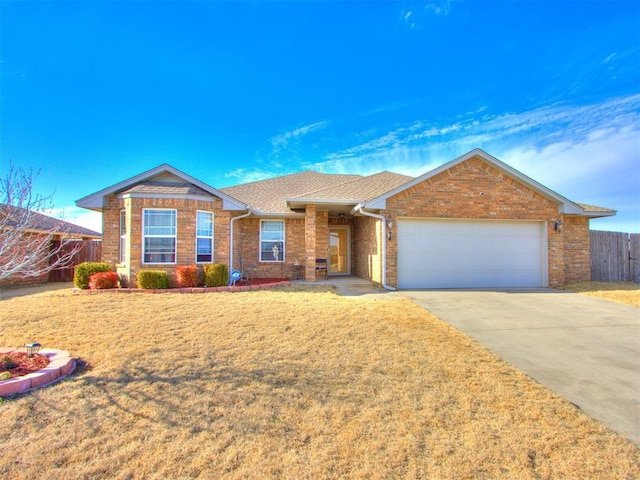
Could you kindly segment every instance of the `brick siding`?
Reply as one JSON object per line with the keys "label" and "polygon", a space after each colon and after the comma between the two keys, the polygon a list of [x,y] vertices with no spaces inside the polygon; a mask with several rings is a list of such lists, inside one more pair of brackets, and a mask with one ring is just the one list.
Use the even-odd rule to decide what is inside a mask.
{"label": "brick siding", "polygon": [[[547,222],[549,286],[560,286],[569,280],[589,280],[589,244],[588,219],[583,217],[573,218],[559,215],[556,203],[483,161],[478,157],[473,157],[388,199],[387,208],[382,214],[390,215],[397,226],[397,217],[516,220],[529,220]],[[397,286],[397,239],[395,235],[388,243],[387,284]],[[553,229],[554,220],[562,217],[566,226],[562,234],[557,234]]]}
{"label": "brick siding", "polygon": [[[103,243],[102,260],[115,266],[123,285],[133,287],[136,283],[136,272],[140,269],[155,269],[166,270],[172,279],[176,266],[196,264],[195,236],[196,222],[196,214],[198,210],[213,212],[214,222],[214,249],[213,262],[227,264],[229,260],[229,232],[230,212],[222,210],[222,200],[211,196],[211,201],[177,198],[120,198],[110,196],[103,214]],[[142,220],[143,208],[175,209],[177,213],[177,229],[176,264],[142,264]],[[125,210],[127,226],[126,261],[120,265],[120,210]]]}

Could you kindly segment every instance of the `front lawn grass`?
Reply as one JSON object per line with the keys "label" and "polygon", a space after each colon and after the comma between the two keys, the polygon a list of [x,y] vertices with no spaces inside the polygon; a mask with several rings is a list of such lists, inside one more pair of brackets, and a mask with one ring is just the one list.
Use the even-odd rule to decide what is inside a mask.
{"label": "front lawn grass", "polygon": [[638,448],[507,364],[470,339],[405,299],[373,300],[342,298],[327,287],[299,287],[267,291],[209,294],[122,294],[72,295],[68,289],[0,300],[0,346],[17,346],[34,339],[47,347],[66,349],[81,361],[79,371],[59,384],[0,402],[0,478],[101,479],[173,478],[280,478],[284,479],[481,478],[547,479],[554,478],[639,478],[640,461]]}
{"label": "front lawn grass", "polygon": [[636,284],[629,282],[575,282],[566,285],[564,289],[570,291],[581,293],[585,295],[606,299],[633,306],[640,307],[640,284]]}

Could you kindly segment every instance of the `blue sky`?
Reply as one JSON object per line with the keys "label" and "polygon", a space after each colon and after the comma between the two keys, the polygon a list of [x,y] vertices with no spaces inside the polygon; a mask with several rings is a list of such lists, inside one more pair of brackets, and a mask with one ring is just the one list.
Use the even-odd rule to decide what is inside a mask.
{"label": "blue sky", "polygon": [[166,162],[217,188],[309,169],[332,173],[369,174],[384,170],[418,176],[477,147],[481,148],[569,199],[619,210],[616,218],[592,220],[592,229],[640,232],[640,1],[233,1],[64,1],[48,2],[0,0],[0,170],[4,172],[9,163],[41,171],[34,188],[39,194],[53,194],[56,216],[99,230],[99,215],[75,207],[75,200]]}

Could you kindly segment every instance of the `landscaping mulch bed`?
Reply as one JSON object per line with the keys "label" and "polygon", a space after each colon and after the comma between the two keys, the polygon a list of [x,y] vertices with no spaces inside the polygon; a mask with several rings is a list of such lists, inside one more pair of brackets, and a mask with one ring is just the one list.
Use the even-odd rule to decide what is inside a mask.
{"label": "landscaping mulch bed", "polygon": [[[0,372],[7,371],[11,373],[11,378],[22,376],[32,373],[46,367],[50,363],[50,359],[45,355],[35,354],[30,358],[27,353],[16,351],[1,355],[0,356]],[[15,362],[16,366],[11,368],[6,368],[3,361],[7,356],[11,361]]]}
{"label": "landscaping mulch bed", "polygon": [[273,283],[286,282],[290,280],[286,278],[256,278],[248,279],[244,278],[236,282],[235,285],[243,286],[246,285],[252,286],[259,285],[264,285]]}

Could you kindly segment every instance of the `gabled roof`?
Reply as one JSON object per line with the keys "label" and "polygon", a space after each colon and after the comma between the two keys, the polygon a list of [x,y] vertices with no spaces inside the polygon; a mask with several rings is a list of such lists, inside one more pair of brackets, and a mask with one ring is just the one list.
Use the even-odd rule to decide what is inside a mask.
{"label": "gabled roof", "polygon": [[[111,186],[76,201],[76,206],[98,211],[102,211],[104,204],[104,197],[111,194],[124,193],[136,195],[153,194],[159,196],[184,195],[200,196],[205,195],[212,195],[222,199],[224,210],[247,210],[248,206],[227,194],[210,186],[167,164],[164,164]],[[170,177],[175,181],[165,181]],[[182,181],[182,183],[176,183],[175,179]]]}
{"label": "gabled roof", "polygon": [[512,178],[558,203],[559,213],[571,214],[587,216],[607,216],[614,215],[615,211],[598,207],[584,206],[592,209],[585,209],[581,205],[571,201],[527,176],[480,149],[475,149],[420,176],[369,201],[363,203],[361,206],[368,209],[382,209],[386,208],[386,200],[391,197],[439,174],[449,169],[474,157],[477,157]]}
{"label": "gabled roof", "polygon": [[2,204],[0,210],[1,223],[8,227],[14,227],[18,225],[26,231],[50,234],[55,234],[74,237],[80,237],[90,239],[99,239],[102,237],[101,233],[89,229],[75,224],[51,217],[38,212],[27,210],[19,207]]}
{"label": "gabled roof", "polygon": [[362,178],[360,175],[326,174],[312,171],[302,172],[220,189],[225,193],[239,199],[252,207],[256,213],[262,214],[292,213],[287,203],[286,198],[294,197],[336,186]]}

